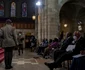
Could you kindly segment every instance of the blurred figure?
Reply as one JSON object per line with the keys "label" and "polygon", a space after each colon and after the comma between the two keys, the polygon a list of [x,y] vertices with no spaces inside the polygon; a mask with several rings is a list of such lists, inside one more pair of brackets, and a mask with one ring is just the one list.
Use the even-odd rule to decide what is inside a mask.
{"label": "blurred figure", "polygon": [[18,53],[20,56],[20,51],[21,51],[23,55],[23,42],[24,38],[22,32],[19,32],[18,35],[18,42],[19,44],[18,49]]}
{"label": "blurred figure", "polygon": [[30,48],[31,44],[30,40],[30,36],[26,35],[25,38],[25,48]]}
{"label": "blurred figure", "polygon": [[41,55],[44,53],[44,49],[48,46],[48,40],[47,39],[43,39],[43,40],[39,46],[37,52],[40,56]]}
{"label": "blurred figure", "polygon": [[32,36],[30,41],[31,43],[31,47],[30,45],[31,51],[35,51],[34,50],[36,46],[36,38],[33,36]]}
{"label": "blurred figure", "polygon": [[75,38],[74,38],[76,41],[75,48],[71,51],[66,51],[62,53],[62,54],[57,57],[56,61],[55,61],[51,63],[46,63],[44,64],[50,68],[50,70],[52,70],[55,68],[58,68],[59,66],[59,64],[60,66],[62,62],[66,60],[71,60],[73,55],[79,54],[81,50],[83,50],[85,47],[84,38],[82,38],[79,32],[75,32],[73,36],[74,37],[75,35]]}
{"label": "blurred figure", "polygon": [[72,33],[68,32],[66,35],[66,36],[63,42],[62,43],[61,45],[60,43],[60,50],[57,50],[57,48],[54,52],[54,60],[55,62],[58,57],[59,56],[63,53],[66,52],[66,47],[67,49],[68,45],[72,44],[73,38]]}
{"label": "blurred figure", "polygon": [[46,47],[43,55],[44,59],[45,57],[46,56],[50,54],[50,51],[52,51],[52,49],[58,49],[59,47],[59,43],[57,38],[54,38],[53,43],[51,40],[50,43],[47,48]]}
{"label": "blurred figure", "polygon": [[2,46],[4,49],[5,63],[5,69],[11,69],[13,67],[11,66],[12,62],[13,50],[13,46],[14,48],[17,44],[18,45],[17,39],[17,35],[15,29],[12,25],[13,25],[12,21],[9,19],[7,19],[6,22],[5,26],[3,26],[0,30],[0,36],[3,36],[3,39]]}
{"label": "blurred figure", "polygon": [[[77,40],[78,36],[80,41],[80,43],[78,44],[77,48],[78,47],[79,49],[75,50],[75,51],[79,52],[77,51],[80,50],[80,53],[76,55],[75,54],[72,60],[71,67],[70,65],[70,70],[85,70],[85,55],[84,57],[85,54],[85,32],[84,35],[80,36],[80,38],[79,36],[79,32],[75,32],[74,35],[74,39],[77,41],[75,42],[79,42]],[[81,45],[80,47],[82,47],[80,48],[78,46]],[[77,37],[75,37],[75,36],[76,36]],[[83,36],[83,37],[82,38],[82,36]],[[82,42],[82,40],[83,40],[83,41]],[[78,56],[79,55],[81,56]],[[77,57],[76,58],[76,56],[77,56]]]}
{"label": "blurred figure", "polygon": [[49,55],[49,51],[50,51],[49,47],[53,41],[51,38],[48,43],[48,47],[45,48],[43,56],[45,59],[45,56]]}

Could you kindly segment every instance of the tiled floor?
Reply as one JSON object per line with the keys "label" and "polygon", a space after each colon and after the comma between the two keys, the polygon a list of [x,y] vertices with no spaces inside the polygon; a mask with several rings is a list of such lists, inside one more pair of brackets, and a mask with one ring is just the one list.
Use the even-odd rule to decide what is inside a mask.
{"label": "tiled floor", "polygon": [[[39,56],[35,53],[33,52],[28,51],[30,50],[24,50],[24,53],[19,56],[18,57],[18,53],[19,52],[15,51],[14,52],[13,56],[14,54],[12,65],[13,63],[13,69],[10,70],[49,70],[49,68],[43,64],[45,63],[43,62],[53,61],[50,59],[45,59]],[[0,63],[0,70],[5,70],[4,67],[4,62]],[[60,68],[61,69],[58,68],[54,70],[64,70],[66,69]],[[37,58],[34,58],[35,57]],[[38,59],[38,57],[39,57],[39,58]]]}

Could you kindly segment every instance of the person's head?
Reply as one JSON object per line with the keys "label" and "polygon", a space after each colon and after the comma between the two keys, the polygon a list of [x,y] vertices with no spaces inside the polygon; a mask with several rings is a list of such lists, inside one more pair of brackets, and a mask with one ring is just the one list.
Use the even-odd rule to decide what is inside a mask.
{"label": "person's head", "polygon": [[58,42],[58,39],[56,38],[54,38],[54,42]]}
{"label": "person's head", "polygon": [[8,19],[6,20],[6,24],[8,24],[13,25],[12,20]]}
{"label": "person's head", "polygon": [[49,43],[52,43],[53,40],[51,39],[50,38]]}
{"label": "person's head", "polygon": [[21,36],[22,36],[22,32],[19,32],[18,35]]}
{"label": "person's head", "polygon": [[73,35],[73,39],[75,39],[75,40],[79,39],[81,35],[79,31],[75,31]]}

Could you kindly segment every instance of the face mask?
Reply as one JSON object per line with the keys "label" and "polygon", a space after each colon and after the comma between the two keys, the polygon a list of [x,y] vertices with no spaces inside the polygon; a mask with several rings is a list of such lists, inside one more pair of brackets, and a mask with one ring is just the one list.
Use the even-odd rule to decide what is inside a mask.
{"label": "face mask", "polygon": [[75,36],[73,36],[73,39],[76,40],[78,38]]}

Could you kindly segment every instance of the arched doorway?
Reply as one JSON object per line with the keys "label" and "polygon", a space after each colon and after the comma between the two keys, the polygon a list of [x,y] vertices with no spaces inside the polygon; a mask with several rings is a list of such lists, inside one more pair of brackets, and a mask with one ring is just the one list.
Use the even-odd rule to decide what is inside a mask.
{"label": "arched doorway", "polygon": [[84,32],[85,24],[85,4],[84,6],[85,2],[83,1],[69,0],[71,1],[68,1],[61,7],[59,15],[60,24],[61,26],[60,27],[60,31],[64,31],[64,33],[69,32],[75,32],[73,31],[78,30]]}

